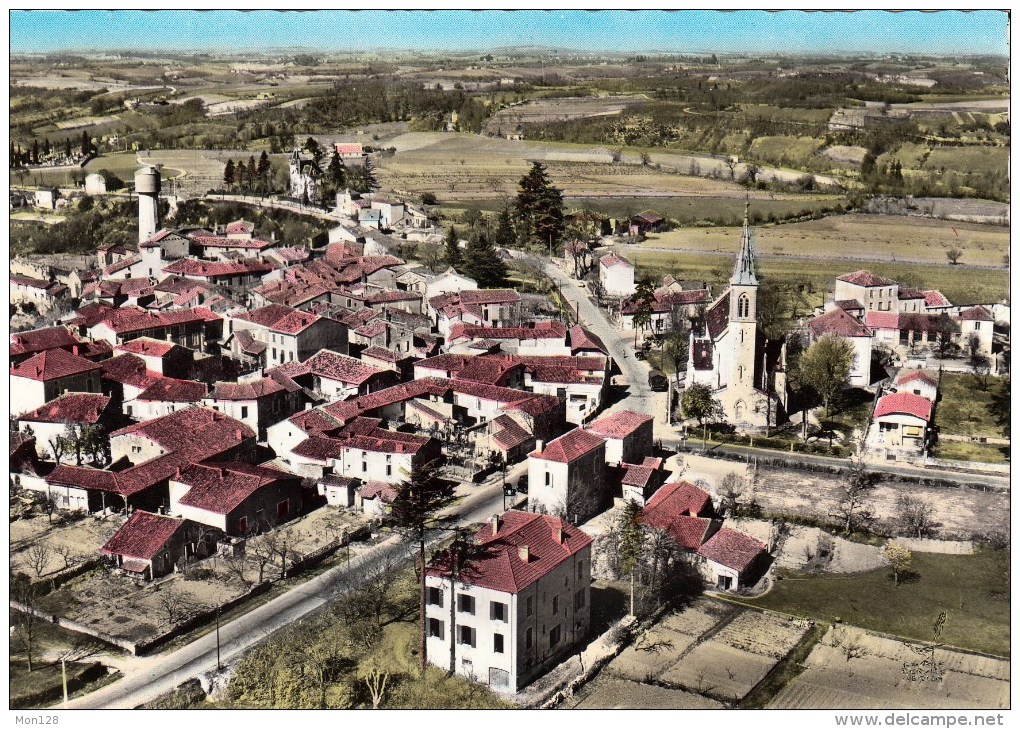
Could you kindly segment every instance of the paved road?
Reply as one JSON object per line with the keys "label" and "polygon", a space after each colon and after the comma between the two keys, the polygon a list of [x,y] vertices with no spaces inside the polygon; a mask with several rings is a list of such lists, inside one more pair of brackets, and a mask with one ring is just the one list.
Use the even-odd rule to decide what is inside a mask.
{"label": "paved road", "polygon": [[[220,626],[221,662],[228,664],[273,633],[326,604],[334,594],[338,580],[358,579],[378,568],[389,558],[409,559],[414,550],[412,545],[396,535],[351,560],[350,568],[340,565],[287,592],[231,622]],[[132,708],[156,698],[188,680],[216,669],[216,635],[214,631],[189,644],[169,653],[133,659],[130,673],[115,683],[69,702],[68,708]],[[498,483],[481,488],[447,513],[455,526],[485,521],[503,511],[502,487]]]}

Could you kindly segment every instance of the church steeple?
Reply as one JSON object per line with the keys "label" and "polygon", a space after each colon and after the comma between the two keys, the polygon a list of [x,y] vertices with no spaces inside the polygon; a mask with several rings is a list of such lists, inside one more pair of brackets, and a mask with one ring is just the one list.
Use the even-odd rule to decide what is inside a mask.
{"label": "church steeple", "polygon": [[757,286],[758,282],[755,273],[755,250],[753,234],[749,224],[749,199],[745,204],[745,214],[741,239],[741,246],[734,267],[733,273],[729,281],[732,286]]}

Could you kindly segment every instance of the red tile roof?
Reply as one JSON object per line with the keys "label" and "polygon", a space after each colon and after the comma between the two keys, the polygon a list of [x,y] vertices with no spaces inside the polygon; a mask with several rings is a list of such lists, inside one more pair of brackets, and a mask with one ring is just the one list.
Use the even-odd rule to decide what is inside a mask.
{"label": "red tile roof", "polygon": [[642,488],[648,485],[653,479],[656,469],[649,466],[630,464],[620,464],[624,470],[624,474],[621,481],[622,485],[632,486]]}
{"label": "red tile roof", "polygon": [[902,371],[895,379],[895,384],[900,385],[916,381],[920,381],[928,384],[933,387],[937,387],[937,381],[930,375],[924,371],[920,370]]}
{"label": "red tile roof", "polygon": [[184,521],[180,519],[148,513],[143,511],[135,511],[127,521],[100,549],[101,553],[109,555],[119,555],[148,561],[152,559],[184,525]]}
{"label": "red tile roof", "polygon": [[249,234],[254,232],[255,227],[254,223],[241,219],[227,224],[224,231],[228,234]]}
{"label": "red tile roof", "polygon": [[255,238],[247,239],[229,238],[213,235],[204,234],[206,235],[189,235],[189,239],[199,246],[204,247],[233,248],[260,250],[272,247],[276,245],[275,241],[269,241]]}
{"label": "red tile roof", "polygon": [[138,400],[154,402],[199,402],[207,393],[208,389],[206,383],[178,379],[170,377],[161,377],[136,396]]}
{"label": "red tile roof", "polygon": [[586,427],[591,432],[601,437],[619,439],[624,438],[632,434],[642,426],[653,421],[653,417],[630,410],[623,410],[615,413],[603,415]]}
{"label": "red tile roof", "polygon": [[125,354],[101,362],[101,378],[107,380],[121,384],[143,389],[148,387],[162,377],[159,373],[148,369],[144,360],[132,354]]}
{"label": "red tile roof", "polygon": [[386,370],[368,365],[355,358],[327,350],[321,350],[303,363],[305,370],[319,377],[341,382],[345,384],[362,384]]}
{"label": "red tile roof", "polygon": [[925,297],[925,303],[927,307],[946,307],[951,306],[950,302],[939,290],[927,290],[923,292]]}
{"label": "red tile roof", "polygon": [[577,428],[546,444],[543,450],[534,452],[532,456],[540,459],[565,463],[570,463],[595,450],[604,446],[606,440],[581,428]]}
{"label": "red tile roof", "polygon": [[198,307],[184,310],[154,313],[133,307],[123,307],[111,310],[100,320],[114,332],[122,335],[136,332],[182,325],[198,322],[207,322],[220,321],[221,317],[207,308]]}
{"label": "red tile roof", "polygon": [[69,321],[70,325],[89,327],[104,320],[111,312],[115,310],[113,306],[102,302],[95,302],[79,307],[75,313],[77,315]]}
{"label": "red tile roof", "polygon": [[608,355],[608,349],[601,339],[580,325],[574,325],[569,330],[568,334],[571,353],[576,355],[578,352],[595,350],[602,353]]}
{"label": "red tile roof", "polygon": [[476,326],[460,322],[453,324],[450,329],[450,342],[462,338],[473,339],[508,339],[527,340],[550,339],[565,339],[567,331],[565,325],[556,321],[534,323],[532,326],[512,327],[498,327]]}
{"label": "red tile roof", "polygon": [[361,355],[362,359],[368,358],[391,363],[394,363],[401,359],[406,358],[410,355],[405,354],[402,358],[398,353],[380,346],[372,346],[362,350]]}
{"label": "red tile roof", "polygon": [[66,393],[34,410],[19,416],[19,421],[54,423],[70,422],[96,424],[110,403],[110,398],[100,394]]}
{"label": "red tile roof", "polygon": [[994,319],[988,311],[982,306],[975,306],[964,311],[959,315],[959,319],[966,321],[993,321]]}
{"label": "red tile roof", "polygon": [[75,355],[62,349],[52,349],[41,352],[10,368],[10,375],[44,382],[68,377],[100,369],[100,364]]}
{"label": "red tile roof", "polygon": [[103,276],[108,277],[123,270],[127,269],[143,261],[141,255],[136,255],[123,259],[103,268]]}
{"label": "red tile roof", "polygon": [[827,313],[810,320],[808,325],[814,338],[828,334],[843,337],[871,337],[871,332],[867,327],[855,318],[846,313],[843,309],[837,308]]}
{"label": "red tile roof", "polygon": [[360,490],[360,495],[363,500],[371,500],[379,497],[383,503],[392,503],[398,495],[398,490],[393,486],[384,482],[374,481],[368,481]]}
{"label": "red tile roof", "polygon": [[845,311],[863,311],[865,307],[857,300],[849,299],[851,300],[836,300],[834,303],[836,307]]}
{"label": "red tile roof", "polygon": [[335,148],[338,154],[342,156],[360,156],[364,154],[362,145],[353,143],[336,143]]}
{"label": "red tile roof", "polygon": [[699,554],[712,561],[735,570],[740,574],[760,556],[766,554],[766,545],[761,541],[735,530],[723,526],[719,531],[714,534],[697,550]]}
{"label": "red tile roof", "polygon": [[868,271],[864,270],[860,270],[837,277],[837,280],[864,287],[891,286],[897,284],[894,280],[875,275]]}
{"label": "red tile roof", "polygon": [[[575,527],[557,517],[510,510],[500,517],[497,533],[493,535],[491,525],[483,526],[475,535],[475,542],[482,547],[482,553],[469,561],[460,570],[459,582],[507,593],[516,594],[547,575],[568,559],[591,545],[591,538]],[[443,576],[449,574],[448,563],[451,555],[444,552],[432,560],[427,573],[432,576]],[[522,553],[527,547],[527,560],[522,559]]]}
{"label": "red tile roof", "polygon": [[[249,259],[237,261],[217,261],[213,262],[187,258],[175,262],[163,268],[165,273],[208,278],[244,275],[260,275],[273,271],[275,267],[270,263],[256,259]],[[249,241],[230,240],[231,244],[248,243]]]}
{"label": "red tile roof", "polygon": [[684,480],[663,485],[648,502],[644,509],[644,518],[646,523],[657,528],[667,528],[669,523],[681,516],[709,516],[712,512],[712,504],[710,494]]}
{"label": "red tile roof", "polygon": [[723,331],[727,328],[729,317],[729,302],[730,292],[728,291],[706,311],[705,318],[707,331],[711,340],[716,340]]}
{"label": "red tile roof", "polygon": [[878,402],[873,417],[877,419],[884,416],[894,414],[907,414],[926,421],[930,420],[933,405],[931,401],[921,396],[906,392],[899,392],[894,394],[888,394],[881,397]]}
{"label": "red tile roof", "polygon": [[259,380],[240,382],[216,382],[209,397],[214,400],[240,401],[255,400],[289,390],[294,391],[271,377],[265,377]]}
{"label": "red tile roof", "polygon": [[67,328],[60,326],[46,328],[10,334],[10,353],[11,357],[37,353],[52,349],[70,349],[75,345],[79,344],[79,340]]}
{"label": "red tile roof", "polygon": [[178,346],[170,342],[146,337],[142,337],[117,345],[116,350],[120,352],[156,357],[164,357]]}
{"label": "red tile roof", "polygon": [[289,482],[297,486],[301,478],[281,470],[234,461],[225,461],[191,465],[181,470],[180,476],[174,476],[173,480],[191,487],[180,499],[181,504],[219,514],[230,514],[261,489]]}
{"label": "red tile roof", "polygon": [[901,287],[898,291],[898,299],[903,300],[926,299],[926,296],[924,292],[918,290]]}
{"label": "red tile roof", "polygon": [[605,268],[610,268],[620,266],[629,268],[633,268],[633,264],[624,258],[615,254],[608,254],[603,256],[599,260],[599,264]]}
{"label": "red tile roof", "polygon": [[511,450],[518,447],[532,439],[532,435],[508,415],[502,413],[491,421],[494,433],[493,440],[505,450]]}
{"label": "red tile roof", "polygon": [[665,530],[680,547],[688,550],[695,551],[703,544],[713,524],[711,519],[707,518],[680,515],[667,519],[660,519],[659,514],[647,515],[643,516],[643,523],[650,527]]}
{"label": "red tile roof", "polygon": [[899,314],[896,312],[888,312],[868,311],[865,316],[865,325],[871,329],[882,329],[899,330]]}

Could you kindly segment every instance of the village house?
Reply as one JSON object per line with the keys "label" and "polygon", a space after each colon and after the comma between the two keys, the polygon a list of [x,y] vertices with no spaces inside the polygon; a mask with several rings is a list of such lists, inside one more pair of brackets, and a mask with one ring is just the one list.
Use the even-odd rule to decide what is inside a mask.
{"label": "village house", "polygon": [[458,293],[469,290],[478,290],[478,285],[476,281],[457,272],[454,268],[450,267],[445,271],[431,277],[426,281],[424,295],[426,300],[447,294]]}
{"label": "village house", "polygon": [[11,364],[17,364],[41,352],[54,349],[62,349],[77,355],[76,348],[83,343],[64,326],[56,326],[10,334],[9,356]]}
{"label": "village house", "polygon": [[41,279],[10,273],[10,304],[17,305],[30,303],[45,311],[48,310],[58,303],[70,298],[68,286]]}
{"label": "village house", "polygon": [[278,381],[270,377],[263,377],[259,379],[234,382],[215,382],[212,391],[201,402],[206,406],[223,413],[243,423],[255,431],[259,442],[266,442],[268,427],[301,410],[302,406],[302,388],[288,378],[282,378]]}
{"label": "village house", "polygon": [[186,562],[195,552],[195,543],[191,540],[187,523],[181,519],[136,510],[108,541],[100,549],[100,554],[109,557],[115,566],[129,576],[145,581],[155,579],[171,573],[179,562]]}
{"label": "village house", "polygon": [[124,402],[125,410],[130,412],[132,418],[142,421],[162,417],[186,408],[199,404],[208,392],[208,387],[205,383],[168,377],[157,376],[151,384],[140,392],[132,399]]}
{"label": "village house", "polygon": [[607,464],[614,466],[624,463],[638,464],[653,454],[653,430],[654,420],[651,416],[629,410],[622,410],[617,412],[603,415],[585,427],[588,431],[605,440],[605,457]]}
{"label": "village house", "polygon": [[560,515],[572,523],[580,524],[606,509],[610,504],[612,496],[607,482],[606,443],[604,439],[582,428],[576,428],[546,444],[538,440],[535,452],[528,456],[528,510],[537,513]]}
{"label": "village house", "polygon": [[515,693],[575,651],[586,636],[590,624],[591,538],[561,518],[510,510],[479,529],[456,575],[451,577],[451,555],[445,551],[432,560],[426,574],[426,600],[427,652],[430,662],[445,669],[452,665],[458,674],[487,685],[494,691]]}
{"label": "village house", "polygon": [[853,300],[864,306],[866,311],[893,312],[899,311],[898,294],[899,285],[896,281],[876,275],[864,270],[860,270],[837,277],[833,297],[836,301]]}
{"label": "village house", "polygon": [[231,537],[246,537],[266,531],[300,515],[306,504],[300,477],[280,470],[236,461],[211,461],[183,468],[169,480],[170,514],[214,528]]}
{"label": "village house", "polygon": [[165,228],[158,231],[139,244],[138,252],[141,257],[141,264],[146,276],[150,277],[159,276],[162,271],[174,262],[184,258],[190,254],[190,240],[178,232]]}
{"label": "village house", "polygon": [[848,382],[851,387],[867,387],[871,384],[872,350],[873,335],[870,329],[840,307],[808,321],[809,339],[813,342],[824,336],[834,336],[849,342],[853,350],[853,355]]}
{"label": "village house", "polygon": [[[100,394],[68,393],[58,397],[35,409],[18,416],[18,430],[30,432],[35,439],[37,452],[41,458],[57,461],[56,454],[53,450],[59,438],[65,437],[69,427],[96,427],[106,431],[114,429],[120,422],[119,411],[112,407],[110,398]],[[73,445],[67,444],[62,448],[64,460],[73,460],[76,456]]]}
{"label": "village house", "polygon": [[877,402],[866,437],[865,446],[871,458],[894,461],[902,457],[907,458],[923,455],[931,445],[933,434],[930,426],[935,404],[926,397],[902,390],[895,393],[882,395]]}
{"label": "village house", "polygon": [[135,308],[123,307],[109,310],[98,321],[86,328],[91,339],[106,341],[113,346],[141,337],[163,340],[197,351],[205,351],[214,343],[222,339],[223,319],[209,309],[199,307],[181,310],[155,313]]}
{"label": "village house", "polygon": [[668,474],[662,470],[662,458],[646,457],[639,463],[621,463],[616,467],[610,469],[611,481],[620,483],[619,494],[624,500],[633,502],[642,506],[651,498],[664,483]]}
{"label": "village house", "polygon": [[636,292],[635,273],[635,268],[628,260],[615,254],[608,254],[599,258],[599,282],[604,295],[610,297],[630,297]]}
{"label": "village house", "polygon": [[157,373],[166,377],[173,377],[184,378],[190,371],[194,361],[194,352],[188,349],[164,340],[154,339],[150,337],[140,337],[120,344],[113,348],[114,356],[118,356],[122,354],[131,354],[143,361],[147,370]]}
{"label": "village house", "polygon": [[[648,330],[655,334],[685,329],[701,318],[701,312],[711,300],[708,289],[692,289],[678,292],[665,287],[660,287],[655,290],[649,314]],[[623,302],[620,309],[620,325],[624,331],[633,331],[636,327],[634,322],[640,308],[638,302],[632,297]]]}
{"label": "village house", "polygon": [[266,275],[275,270],[274,264],[254,258],[246,258],[234,260],[210,261],[189,258],[185,258],[174,262],[162,269],[164,274],[178,276],[210,285],[242,287],[250,287],[258,285]]}
{"label": "village house", "polygon": [[[303,362],[319,351],[327,348],[337,352],[347,352],[347,328],[335,320],[277,304],[270,305],[226,317],[226,332],[231,350],[238,358],[256,361],[264,367],[271,368],[290,362]],[[256,342],[262,343],[265,347],[255,347]]]}
{"label": "village house", "polygon": [[101,365],[73,354],[63,349],[51,349],[39,353],[10,367],[10,413],[17,415],[40,407],[62,394],[70,392],[87,393],[101,393],[100,373]]}
{"label": "village house", "polygon": [[295,361],[267,370],[266,374],[271,376],[277,372],[282,373],[304,387],[308,388],[327,400],[341,400],[360,395],[365,395],[395,384],[397,380],[395,373],[389,370],[373,367],[358,359],[325,349],[324,348],[303,362]]}
{"label": "village house", "polygon": [[630,218],[628,234],[634,237],[652,232],[657,232],[662,228],[665,223],[664,218],[654,211],[650,210],[646,210]]}
{"label": "village house", "polygon": [[938,380],[927,372],[922,370],[903,370],[894,378],[893,387],[896,392],[908,392],[925,398],[935,403],[938,397]]}
{"label": "village house", "polygon": [[466,289],[459,292],[444,294],[428,299],[429,312],[438,331],[444,338],[449,336],[452,326],[458,322],[476,326],[509,327],[521,326],[521,295],[512,289]]}

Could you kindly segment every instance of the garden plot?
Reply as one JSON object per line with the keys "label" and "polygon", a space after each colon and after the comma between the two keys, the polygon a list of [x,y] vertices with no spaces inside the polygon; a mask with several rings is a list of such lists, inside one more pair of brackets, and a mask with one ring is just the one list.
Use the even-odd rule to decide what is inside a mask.
{"label": "garden plot", "polygon": [[725,707],[719,702],[688,692],[625,680],[603,675],[579,691],[580,699],[562,704],[559,708],[605,709],[720,709]]}
{"label": "garden plot", "polygon": [[735,648],[718,640],[714,639],[699,645],[659,678],[662,682],[686,690],[719,698],[726,701],[737,702],[765,677],[777,661],[771,658]]}
{"label": "garden plot", "polygon": [[83,562],[98,557],[98,551],[114,533],[121,524],[114,520],[83,519],[62,527],[50,527],[45,517],[38,517],[29,520],[21,519],[11,523],[11,570],[23,572],[34,578],[52,577]]}
{"label": "garden plot", "polygon": [[717,625],[721,620],[729,617],[737,609],[729,605],[708,599],[701,599],[682,612],[672,613],[659,623],[663,628],[690,636],[699,637]]}
{"label": "garden plot", "polygon": [[782,658],[797,645],[809,628],[808,621],[797,620],[774,614],[748,611],[740,614],[725,626],[713,637],[713,641],[724,643],[734,648],[778,660]]}
{"label": "garden plot", "polygon": [[867,572],[887,565],[879,547],[850,541],[833,535],[814,527],[793,526],[779,553],[776,562],[778,567],[797,570],[805,568],[816,558],[823,549],[830,549],[831,559],[819,565],[824,572],[845,573]]}
{"label": "garden plot", "polygon": [[1009,661],[939,649],[935,653],[935,660],[943,665],[945,672],[940,681],[909,682],[904,673],[904,664],[917,664],[923,657],[909,644],[854,628],[840,626],[831,628],[805,661],[806,670],[792,680],[769,704],[769,708],[786,709],[993,709],[1010,707]]}
{"label": "garden plot", "polygon": [[659,625],[649,630],[633,644],[620,653],[607,670],[614,676],[638,682],[653,680],[665,671],[696,643],[698,637],[678,632]]}

